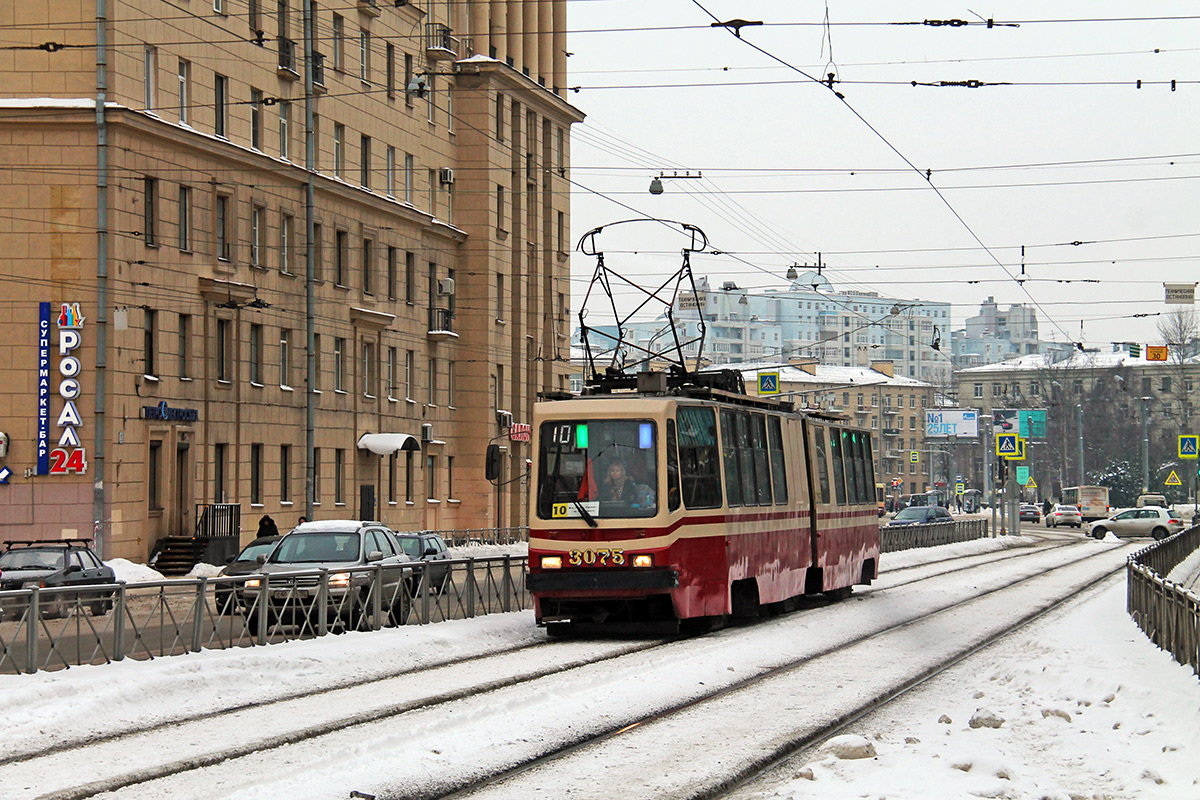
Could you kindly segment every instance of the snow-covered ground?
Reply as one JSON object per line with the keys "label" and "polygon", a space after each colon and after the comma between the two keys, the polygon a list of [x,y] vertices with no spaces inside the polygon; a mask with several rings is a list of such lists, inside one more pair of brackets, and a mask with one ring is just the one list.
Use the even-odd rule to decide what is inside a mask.
{"label": "snow-covered ground", "polygon": [[[1124,580],[1120,577],[1084,595],[1079,602],[1029,626],[924,685],[798,763],[788,765],[772,788],[747,788],[739,798],[886,798],[892,800],[988,797],[1029,800],[1200,798],[1200,679],[1149,643],[1124,612]],[[0,738],[0,758],[60,739],[55,729],[98,736],[110,731],[402,671],[514,647],[543,638],[528,611],[413,628],[391,629],[275,645],[0,678],[0,714],[5,720],[5,736]],[[885,571],[948,556],[1031,544],[1025,537],[1008,537],[887,555]],[[0,780],[0,798],[37,796],[36,787],[6,787]]]}

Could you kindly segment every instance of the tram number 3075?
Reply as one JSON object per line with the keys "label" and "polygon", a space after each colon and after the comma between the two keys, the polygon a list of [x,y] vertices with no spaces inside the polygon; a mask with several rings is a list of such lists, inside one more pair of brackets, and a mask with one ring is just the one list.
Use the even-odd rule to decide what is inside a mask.
{"label": "tram number 3075", "polygon": [[604,549],[592,550],[569,550],[568,555],[568,564],[572,566],[624,566],[626,562],[625,552],[621,549]]}

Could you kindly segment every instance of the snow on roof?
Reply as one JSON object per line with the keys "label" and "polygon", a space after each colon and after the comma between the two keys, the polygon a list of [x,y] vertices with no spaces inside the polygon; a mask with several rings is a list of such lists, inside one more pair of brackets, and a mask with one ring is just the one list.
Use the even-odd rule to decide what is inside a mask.
{"label": "snow on roof", "polygon": [[817,364],[815,375],[795,366],[774,364],[741,364],[738,368],[747,379],[756,379],[759,371],[778,371],[780,382],[785,383],[887,385],[920,388],[928,387],[932,385],[916,379],[898,375],[893,377],[867,367],[854,367]]}
{"label": "snow on roof", "polygon": [[[0,98],[0,108],[61,108],[94,109],[96,104],[95,98],[61,98],[40,97],[36,98]],[[106,102],[106,108],[121,108],[120,104],[113,102]]]}
{"label": "snow on roof", "polygon": [[[1089,351],[1075,351],[1067,358],[1056,361],[1048,354],[1031,354],[1001,362],[958,370],[958,374],[971,375],[995,372],[1028,371],[1047,369],[1063,370],[1068,369],[1110,369],[1123,366],[1138,368],[1143,368],[1170,363],[1159,361],[1149,361],[1144,357],[1132,357],[1126,350],[1110,351]],[[1200,364],[1200,356],[1185,359],[1187,364]]]}

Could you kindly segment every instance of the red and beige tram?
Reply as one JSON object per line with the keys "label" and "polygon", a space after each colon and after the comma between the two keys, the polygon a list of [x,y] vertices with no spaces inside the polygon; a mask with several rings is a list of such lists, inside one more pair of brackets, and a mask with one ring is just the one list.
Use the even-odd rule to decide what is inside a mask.
{"label": "red and beige tram", "polygon": [[880,548],[870,433],[829,416],[793,410],[790,405],[703,385],[671,385],[662,379],[640,381],[638,390],[539,402],[534,410],[536,488],[531,497],[528,586],[533,595],[537,620],[554,634],[594,626],[694,621],[700,626],[734,616],[752,616],[771,603],[785,609],[794,598],[823,592],[838,598],[877,577]]}

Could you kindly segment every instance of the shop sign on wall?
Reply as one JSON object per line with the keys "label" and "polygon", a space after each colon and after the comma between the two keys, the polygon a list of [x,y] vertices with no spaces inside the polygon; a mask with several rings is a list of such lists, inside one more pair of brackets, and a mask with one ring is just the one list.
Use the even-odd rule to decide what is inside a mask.
{"label": "shop sign on wall", "polygon": [[[76,404],[81,394],[80,375],[82,371],[82,362],[74,353],[82,344],[82,331],[84,320],[79,303],[62,303],[57,322],[59,332],[58,337],[59,371],[58,394],[65,401],[56,423],[61,431],[57,447],[48,453],[48,474],[87,474],[86,449],[81,446],[78,429],[82,427],[82,420]],[[39,475],[42,466],[39,448]]]}

